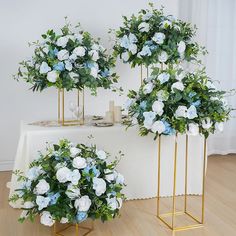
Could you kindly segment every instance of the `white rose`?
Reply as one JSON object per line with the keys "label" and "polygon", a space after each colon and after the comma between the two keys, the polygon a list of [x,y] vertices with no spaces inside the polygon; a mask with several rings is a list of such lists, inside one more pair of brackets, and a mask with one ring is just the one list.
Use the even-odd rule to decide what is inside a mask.
{"label": "white rose", "polygon": [[187,116],[187,107],[185,106],[178,106],[177,110],[176,110],[174,115],[176,118],[180,118],[181,117],[186,118]]}
{"label": "white rose", "polygon": [[89,53],[89,54],[92,58],[93,61],[97,61],[99,59],[99,55],[97,51],[95,50],[91,50]]}
{"label": "white rose", "polygon": [[104,170],[105,175],[105,179],[110,183],[112,181],[114,181],[117,175],[117,173],[115,172],[111,172],[113,171],[109,169],[105,169],[107,170]]}
{"label": "white rose", "polygon": [[73,50],[73,54],[78,55],[76,56],[83,57],[84,56],[86,51],[84,47],[80,46],[79,46]]}
{"label": "white rose", "polygon": [[93,66],[90,70],[90,75],[94,77],[95,78],[99,77],[98,76],[98,69],[94,67]]}
{"label": "white rose", "polygon": [[74,184],[69,184],[65,193],[70,199],[75,199],[79,197],[80,195],[80,189],[73,185]]}
{"label": "white rose", "polygon": [[69,71],[71,71],[73,67],[72,68],[72,63],[71,62],[67,60],[66,62],[65,60],[65,69]]}
{"label": "white rose", "polygon": [[81,157],[76,157],[75,159],[74,157],[72,164],[74,168],[81,169],[85,168],[87,166],[86,159]]}
{"label": "white rose", "polygon": [[59,75],[58,72],[53,70],[53,71],[48,72],[47,75],[47,80],[53,83],[55,83]]}
{"label": "white rose", "polygon": [[215,125],[216,130],[219,130],[217,131],[222,132],[224,129],[224,123],[222,122],[216,122]]}
{"label": "white rose", "polygon": [[172,92],[174,92],[174,88],[175,89],[182,91],[184,90],[184,84],[183,83],[179,81],[180,82],[175,82],[171,87]]}
{"label": "white rose", "polygon": [[154,122],[151,128],[152,132],[156,133],[157,131],[159,135],[160,134],[164,132],[165,130],[165,126],[163,122],[161,121],[158,121]]}
{"label": "white rose", "polygon": [[69,52],[67,50],[63,49],[64,50],[60,50],[57,55],[57,56],[60,61],[64,60],[68,60],[69,58]]}
{"label": "white rose", "polygon": [[133,99],[128,98],[125,103],[124,106],[124,107],[127,111],[130,107],[131,106],[135,103],[135,100]]}
{"label": "white rose", "polygon": [[43,172],[42,167],[35,166],[31,168],[30,168],[27,173],[26,177],[30,180],[34,180],[38,178],[39,176],[40,175],[44,173],[44,170]]}
{"label": "white rose", "polygon": [[116,199],[116,197],[112,197],[114,198],[106,198],[107,204],[111,209],[112,210],[114,211],[115,210],[118,208],[118,203]]}
{"label": "white rose", "polygon": [[216,89],[215,85],[211,82],[213,81],[208,80],[206,84],[207,88],[210,89]]}
{"label": "white rose", "polygon": [[82,42],[83,36],[82,34],[76,34],[74,35],[76,39],[77,40],[80,42]]}
{"label": "white rose", "polygon": [[71,172],[70,180],[72,184],[77,185],[81,177],[81,175],[78,169],[76,169]]}
{"label": "white rose", "polygon": [[180,72],[182,73],[176,74],[176,78],[179,82],[180,81],[185,77],[185,72]]}
{"label": "white rose", "polygon": [[143,22],[139,24],[138,28],[140,31],[141,32],[148,32],[150,29],[150,27],[148,23],[144,22]]}
{"label": "white rose", "polygon": [[53,220],[52,215],[51,216],[50,212],[46,211],[44,211],[41,216],[40,220],[41,224],[51,227],[55,222],[55,220]]}
{"label": "white rose", "polygon": [[195,136],[199,134],[199,128],[198,124],[192,123],[191,122],[188,126],[188,134],[190,135],[194,135]]}
{"label": "white rose", "polygon": [[34,190],[36,194],[44,194],[49,191],[50,187],[50,186],[47,182],[47,181],[43,179],[42,178],[36,186]]}
{"label": "white rose", "polygon": [[90,196],[84,195],[86,196],[83,196],[75,201],[74,205],[77,210],[80,211],[84,211],[84,212],[88,211],[91,205],[91,201],[89,197]]}
{"label": "white rose", "polygon": [[101,196],[104,192],[105,194],[106,188],[106,182],[101,178],[94,177],[93,180],[93,188],[95,191],[97,196]]}
{"label": "white rose", "polygon": [[50,70],[51,72],[51,69],[46,62],[42,62],[42,64],[40,66],[40,74],[45,74],[49,72]]}
{"label": "white rose", "polygon": [[66,183],[64,182],[70,181],[71,175],[71,171],[70,169],[66,167],[64,167],[60,168],[56,173],[56,176],[57,180],[61,183]]}
{"label": "white rose", "polygon": [[180,41],[177,46],[178,46],[178,49],[177,49],[179,53],[179,54],[183,54],[185,52],[186,46],[185,42],[184,41]]}
{"label": "white rose", "polygon": [[168,54],[164,51],[162,51],[160,55],[158,57],[159,62],[164,63],[168,60]]}
{"label": "white rose", "polygon": [[152,110],[160,116],[162,115],[164,111],[163,112],[164,104],[164,103],[160,101],[155,101],[152,106]]}
{"label": "white rose", "polygon": [[144,21],[148,20],[152,17],[152,13],[148,12],[142,16],[142,20]]}
{"label": "white rose", "polygon": [[28,201],[24,203],[23,208],[28,209],[30,209],[34,207],[35,206],[33,202],[29,201]]}
{"label": "white rose", "polygon": [[68,42],[68,37],[67,36],[63,36],[63,37],[58,38],[56,44],[56,45],[61,47],[64,48],[65,48]]}
{"label": "white rose", "polygon": [[69,58],[70,60],[74,62],[77,58],[77,55],[72,53]]}
{"label": "white rose", "polygon": [[159,45],[163,44],[165,38],[165,34],[160,32],[156,33],[155,33],[152,39],[152,40],[158,44],[161,44]]}
{"label": "white rose", "polygon": [[116,184],[120,184],[123,185],[125,180],[123,175],[119,173],[118,172],[116,179]]}
{"label": "white rose", "polygon": [[96,155],[97,155],[99,159],[104,160],[107,158],[106,152],[102,150],[98,150],[96,151]]}
{"label": "white rose", "polygon": [[43,209],[44,208],[45,208],[50,204],[48,203],[52,200],[48,197],[38,196],[36,198],[36,204],[38,205],[38,209],[39,211]]}
{"label": "white rose", "polygon": [[121,54],[121,57],[124,62],[127,62],[129,58],[129,53],[127,52],[125,52]]}
{"label": "white rose", "polygon": [[164,72],[160,74],[159,74],[157,78],[160,82],[162,84],[168,81],[170,77],[170,74]]}
{"label": "white rose", "polygon": [[129,50],[132,54],[133,55],[137,53],[137,45],[136,44],[132,44],[129,46]]}
{"label": "white rose", "polygon": [[81,149],[75,147],[71,147],[70,149],[71,157],[74,157],[80,153],[81,153]]}
{"label": "white rose", "polygon": [[187,113],[187,118],[190,119],[194,119],[194,118],[198,117],[196,107],[193,105],[192,105],[188,108]]}
{"label": "white rose", "polygon": [[212,126],[212,122],[208,116],[206,119],[202,121],[202,125],[203,129],[210,129]]}
{"label": "white rose", "polygon": [[145,94],[150,94],[152,92],[154,85],[151,83],[147,83],[143,88],[144,95]]}
{"label": "white rose", "polygon": [[60,221],[61,224],[65,224],[69,222],[69,220],[67,218],[63,217],[62,217]]}

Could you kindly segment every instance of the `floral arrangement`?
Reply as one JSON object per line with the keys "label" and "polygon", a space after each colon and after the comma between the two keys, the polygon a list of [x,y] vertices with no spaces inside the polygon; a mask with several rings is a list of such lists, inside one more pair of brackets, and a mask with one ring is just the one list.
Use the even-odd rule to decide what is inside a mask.
{"label": "floral arrangement", "polygon": [[193,60],[197,60],[197,56],[201,51],[204,55],[206,50],[195,42],[193,42],[193,36],[194,38],[196,28],[192,28],[190,24],[174,18],[172,15],[165,16],[162,9],[160,10],[154,9],[153,4],[150,3],[151,9],[142,9],[137,15],[133,15],[129,18],[123,15],[123,26],[116,31],[116,36],[114,48],[114,55],[120,57],[124,63],[130,63],[132,67],[143,64],[147,66],[157,63],[175,63],[181,60],[185,60],[189,61]]}
{"label": "floral arrangement", "polygon": [[29,44],[35,46],[34,54],[31,60],[22,61],[18,73],[15,77],[17,80],[22,79],[31,84],[32,84],[31,90],[35,91],[39,90],[41,91],[48,87],[64,88],[67,90],[78,89],[80,90],[86,87],[90,89],[94,95],[98,87],[102,87],[106,89],[110,89],[113,83],[117,83],[117,74],[111,71],[115,65],[115,61],[113,57],[106,54],[106,49],[100,45],[99,40],[94,40],[88,32],[82,31],[79,24],[73,29],[69,23],[65,23],[67,24],[61,29],[61,33],[57,34],[54,30],[49,30],[44,34],[42,35],[43,41]]}
{"label": "floral arrangement", "polygon": [[187,133],[191,135],[203,134],[206,137],[217,130],[222,131],[223,129],[223,124],[229,117],[230,111],[232,110],[227,104],[225,98],[226,92],[217,90],[213,82],[205,74],[204,69],[193,72],[185,72],[180,65],[175,65],[165,68],[167,69],[154,68],[150,77],[145,79],[144,83],[140,88],[138,92],[131,90],[128,95],[129,99],[126,103],[126,108],[131,119],[126,121],[127,127],[138,124],[140,128],[140,134],[143,136],[149,133],[153,133],[156,137],[161,134],[170,135],[177,133]]}
{"label": "floral arrangement", "polygon": [[68,223],[79,223],[89,218],[96,219],[100,218],[103,221],[109,220],[118,215],[124,199],[124,195],[121,191],[124,185],[124,177],[119,173],[115,169],[118,159],[109,164],[106,160],[109,154],[102,150],[98,150],[95,146],[87,146],[83,144],[79,144],[75,146],[67,140],[62,140],[57,144],[53,145],[53,147],[49,147],[45,155],[41,154],[39,158],[31,163],[27,174],[23,175],[21,171],[15,171],[21,186],[11,198],[10,201],[21,201],[23,206],[23,211],[19,220],[21,223],[26,219],[34,220],[35,216],[40,215],[40,219],[41,223],[47,226],[52,226],[55,222]]}

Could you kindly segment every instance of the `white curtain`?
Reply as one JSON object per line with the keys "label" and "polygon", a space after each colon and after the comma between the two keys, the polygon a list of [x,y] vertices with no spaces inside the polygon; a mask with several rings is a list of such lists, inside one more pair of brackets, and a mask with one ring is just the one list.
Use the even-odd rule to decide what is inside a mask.
{"label": "white curtain", "polygon": [[[236,0],[179,0],[179,17],[196,25],[198,29],[196,39],[207,48],[209,54],[205,57],[203,61],[206,66],[208,75],[214,80],[217,87],[224,90],[236,89]],[[232,116],[231,120],[226,123],[223,133],[211,135],[208,142],[208,154],[221,154],[236,153],[236,115],[233,111],[231,115]],[[227,97],[228,102],[232,107],[236,108],[236,96]],[[220,81],[219,85],[217,81]]]}

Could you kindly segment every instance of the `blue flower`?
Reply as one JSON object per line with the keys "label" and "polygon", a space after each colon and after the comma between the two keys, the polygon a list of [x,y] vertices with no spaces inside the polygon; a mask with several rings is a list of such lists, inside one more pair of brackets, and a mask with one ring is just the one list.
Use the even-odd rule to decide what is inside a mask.
{"label": "blue flower", "polygon": [[49,51],[49,56],[54,57],[55,55],[56,57],[58,53],[58,49],[56,47],[53,51],[52,49],[50,50]]}
{"label": "blue flower", "polygon": [[145,45],[147,46],[144,46],[141,51],[140,53],[139,51],[139,55],[142,56],[150,56],[152,54],[150,49],[149,46]]}
{"label": "blue flower", "polygon": [[50,199],[49,205],[53,205],[57,203],[58,198],[60,197],[60,193],[55,193],[57,194],[51,193],[49,193],[48,196]]}
{"label": "blue flower", "polygon": [[167,135],[171,135],[175,134],[175,131],[167,121],[163,120],[161,121],[164,123],[165,127],[165,131],[163,133]]}
{"label": "blue flower", "polygon": [[195,92],[190,92],[189,95],[190,98],[194,97],[197,93]]}
{"label": "blue flower", "polygon": [[145,44],[146,45],[150,46],[154,44],[153,43],[150,39],[149,41],[146,41]]}
{"label": "blue flower", "polygon": [[192,105],[196,107],[198,107],[201,103],[201,101],[199,100],[196,101],[191,104]]}
{"label": "blue flower", "polygon": [[82,222],[87,219],[88,215],[87,216],[87,212],[78,211],[76,216],[76,220],[78,223]]}
{"label": "blue flower", "polygon": [[[83,172],[86,174],[89,174],[90,170],[92,170],[92,172],[96,178],[97,177],[100,175],[100,171],[94,166],[86,166],[88,167],[84,168]],[[90,180],[90,177],[88,176],[87,175],[87,179]]]}
{"label": "blue flower", "polygon": [[63,62],[58,62],[60,63],[55,64],[53,67],[54,70],[58,71],[62,71],[66,68],[65,67]]}
{"label": "blue flower", "polygon": [[146,101],[142,101],[140,104],[140,108],[145,110],[147,106],[147,102]]}
{"label": "blue flower", "polygon": [[105,69],[105,70],[101,72],[102,77],[108,77],[110,75],[110,71],[107,69]]}

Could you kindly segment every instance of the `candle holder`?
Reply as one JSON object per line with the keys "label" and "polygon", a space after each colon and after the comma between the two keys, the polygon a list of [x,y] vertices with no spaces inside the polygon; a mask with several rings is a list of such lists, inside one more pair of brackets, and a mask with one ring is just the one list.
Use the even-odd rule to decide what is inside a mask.
{"label": "candle holder", "polygon": [[[167,227],[173,231],[179,231],[203,227],[204,221],[205,199],[205,177],[206,157],[206,137],[204,140],[203,168],[202,175],[202,191],[201,200],[202,204],[201,209],[201,215],[200,220],[187,210],[188,190],[187,186],[188,180],[188,135],[186,135],[185,152],[185,180],[184,207],[183,211],[176,211],[176,185],[177,165],[177,161],[178,141],[178,137],[177,133],[175,137],[174,160],[174,171],[173,176],[174,174],[173,184],[172,207],[172,211],[168,213],[160,214],[160,194],[161,162],[161,135],[159,135],[158,140],[158,175],[157,182],[158,180],[157,199],[157,218],[161,220]],[[175,222],[175,217],[184,215],[194,221],[194,224],[181,226],[176,227]],[[171,217],[171,221],[169,223],[165,218]]]}
{"label": "candle holder", "polygon": [[[66,224],[66,226],[60,229],[57,229],[57,223],[56,221],[52,227],[52,229],[51,236],[66,236],[66,230],[67,232],[70,228],[74,228],[75,232],[74,235],[77,236],[85,236],[91,233],[94,229],[94,225],[93,220],[91,226],[92,227],[88,227],[82,226],[78,224]],[[79,229],[82,229],[87,232],[82,233],[84,234],[79,233]],[[72,235],[71,233],[70,235]]]}
{"label": "candle holder", "polygon": [[[84,108],[85,110],[84,101],[84,88],[82,91],[78,90],[77,91],[77,104],[78,108],[82,107],[82,113],[81,118],[79,118],[79,114],[77,119],[65,119],[65,93],[64,89],[58,89],[58,124],[62,126],[69,126],[84,125],[85,121],[85,115]],[[81,103],[81,99],[82,101],[82,106]]]}

